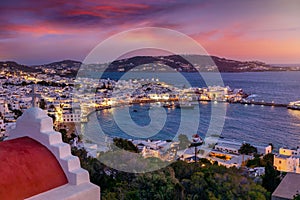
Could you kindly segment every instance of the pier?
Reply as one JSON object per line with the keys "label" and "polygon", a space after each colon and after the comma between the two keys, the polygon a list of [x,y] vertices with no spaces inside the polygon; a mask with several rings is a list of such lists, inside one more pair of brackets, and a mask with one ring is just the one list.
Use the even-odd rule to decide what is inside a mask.
{"label": "pier", "polygon": [[266,106],[281,107],[286,107],[287,109],[288,104],[282,104],[273,102],[257,101],[242,101],[238,103],[241,103],[239,104],[252,105],[259,105]]}

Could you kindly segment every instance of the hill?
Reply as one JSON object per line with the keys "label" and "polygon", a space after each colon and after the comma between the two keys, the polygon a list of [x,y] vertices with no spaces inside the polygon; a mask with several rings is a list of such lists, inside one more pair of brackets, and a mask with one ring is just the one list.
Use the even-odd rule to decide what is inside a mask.
{"label": "hill", "polygon": [[[187,55],[183,56],[177,55],[171,55],[167,56],[138,56],[114,61],[109,64],[91,64],[90,70],[100,71],[103,70],[114,72],[125,72],[130,70],[139,71],[169,71],[192,72],[200,71],[203,72],[211,72],[215,71],[224,72],[253,72],[276,71],[300,71],[300,66],[274,66],[258,61],[240,61],[217,57],[218,56],[194,55]],[[78,61],[68,60],[64,60],[62,61],[54,62],[41,65],[29,66],[10,61],[0,62],[0,69],[6,68],[12,71],[37,72],[41,73],[61,75],[64,76],[75,76],[82,63]]]}

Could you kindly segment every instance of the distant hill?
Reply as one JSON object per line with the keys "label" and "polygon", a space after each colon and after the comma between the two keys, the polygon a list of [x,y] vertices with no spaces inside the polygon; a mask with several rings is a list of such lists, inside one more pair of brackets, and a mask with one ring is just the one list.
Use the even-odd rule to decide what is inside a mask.
{"label": "distant hill", "polygon": [[144,65],[139,71],[157,71],[167,71],[171,68],[177,71],[188,72],[202,71],[205,72],[213,71],[226,72],[251,72],[274,71],[296,71],[300,70],[300,67],[278,67],[274,66],[258,61],[239,61],[222,58],[214,56],[198,55],[187,55],[183,56],[177,55],[172,55],[168,56],[138,56],[126,59],[118,60],[111,63],[107,71],[127,71],[134,68],[134,67]]}
{"label": "distant hill", "polygon": [[[253,72],[276,71],[300,71],[300,66],[277,66],[271,65],[258,61],[240,61],[217,57],[216,56],[196,55],[187,55],[183,56],[177,55],[170,55],[168,56],[138,56],[114,61],[108,65],[102,64],[103,65],[92,64],[91,70],[100,71],[106,69],[107,71],[118,72],[125,72],[129,70],[142,71],[172,71],[193,72],[197,71],[208,72],[217,70],[221,72]],[[37,72],[54,74],[66,76],[75,76],[82,63],[78,61],[67,60],[40,65],[30,66],[23,65],[12,61],[0,62],[0,68],[7,68],[13,71]]]}
{"label": "distant hill", "polygon": [[16,63],[17,62],[11,61],[3,61],[5,62],[0,62],[0,69],[1,69],[5,68],[10,70],[13,71],[18,71],[31,72],[35,72],[39,71],[34,68],[29,66],[28,66]]}
{"label": "distant hill", "polygon": [[[78,61],[70,60],[62,60],[64,61],[59,61],[46,64],[40,65],[41,66],[51,68],[68,68],[72,67],[75,68],[79,68],[81,66],[82,62]],[[33,66],[36,67],[38,66]]]}

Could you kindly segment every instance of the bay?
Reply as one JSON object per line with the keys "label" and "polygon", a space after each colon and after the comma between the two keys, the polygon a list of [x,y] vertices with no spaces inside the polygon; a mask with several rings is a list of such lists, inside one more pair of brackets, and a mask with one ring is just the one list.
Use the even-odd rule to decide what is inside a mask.
{"label": "bay", "polygon": [[[256,106],[236,104],[220,103],[216,104],[210,103],[199,104],[199,109],[200,117],[197,132],[204,138],[211,122],[211,116],[212,106],[215,109],[226,109],[226,115],[219,116],[225,121],[221,134],[225,139],[242,142],[243,141],[258,145],[266,145],[269,143],[273,143],[276,149],[283,146],[293,147],[300,146],[300,111],[286,109],[282,107]],[[292,101],[300,100],[300,72],[252,72],[250,73],[225,73],[221,74],[224,85],[233,88],[241,88],[247,93],[252,95],[253,99],[259,101],[263,100],[267,102],[284,103],[286,104]],[[113,116],[118,116],[123,126],[130,126],[132,122],[141,127],[149,125],[151,121],[155,121],[155,116],[151,118],[149,113],[150,108],[148,104],[141,105],[125,106],[101,111],[96,113],[97,120],[92,120],[85,126],[85,130],[93,133],[96,138],[99,133],[113,137],[136,138],[131,135],[146,134],[144,133],[133,133],[134,129],[129,133],[121,129]],[[195,73],[182,73],[183,79],[178,78],[178,73],[159,73],[155,72],[151,73],[132,72],[128,73],[111,73],[104,74],[103,78],[109,78],[115,80],[120,79],[146,79],[157,78],[167,83],[180,87],[192,86],[203,87],[207,86],[203,78],[203,76],[207,79],[216,77],[211,73],[204,73],[202,77]],[[167,120],[163,127],[158,127],[157,134],[147,137],[151,139],[173,139],[179,129],[179,124],[183,122],[188,127],[190,124],[190,133],[188,128],[184,129],[189,134],[195,134],[194,128],[195,124],[190,121],[194,118],[194,112],[186,113],[190,116],[186,118],[181,118],[182,114],[179,109],[165,109]],[[122,120],[122,115],[125,109],[129,114],[131,119]],[[133,112],[134,109],[139,112]]]}

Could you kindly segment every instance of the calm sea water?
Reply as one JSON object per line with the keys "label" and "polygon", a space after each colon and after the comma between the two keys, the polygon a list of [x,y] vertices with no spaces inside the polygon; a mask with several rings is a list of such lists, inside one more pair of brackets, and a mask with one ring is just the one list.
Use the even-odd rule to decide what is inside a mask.
{"label": "calm sea water", "polygon": [[[180,128],[180,123],[184,122],[185,126],[183,130],[189,132],[184,134],[193,134],[197,132],[204,138],[212,120],[211,116],[212,108],[222,110],[226,110],[226,115],[216,116],[225,121],[221,134],[226,139],[240,142],[244,141],[259,145],[265,145],[272,142],[276,147],[285,146],[293,147],[300,146],[300,111],[295,111],[280,107],[256,106],[236,104],[220,103],[216,104],[212,103],[204,103],[199,105],[198,113],[193,110],[186,110],[183,112],[179,109],[170,109],[160,110],[164,115],[157,114],[157,116],[153,115],[152,110],[149,105],[135,105],[127,107],[120,107],[102,111],[96,113],[96,119],[91,118],[90,122],[84,126],[85,131],[89,132],[93,135],[92,139],[101,138],[99,135],[104,135],[128,138],[137,138],[152,131],[148,138],[155,139],[173,139],[177,132],[183,131]],[[232,88],[241,88],[247,93],[251,94],[255,100],[274,101],[278,103],[288,103],[292,101],[300,100],[300,72],[265,72],[261,73],[225,73],[221,75],[225,86],[229,86]],[[163,81],[181,87],[189,85],[201,87],[206,86],[205,82],[198,74],[190,73],[186,73],[180,74],[181,78],[175,73],[135,73],[134,72],[125,74],[119,73],[107,73],[104,77],[112,79],[147,78],[158,78]],[[206,80],[215,78],[213,74],[205,73]],[[198,129],[195,131],[195,117],[199,117]],[[216,122],[215,127],[211,127],[213,132],[219,128]],[[159,122],[165,120],[164,125]],[[124,127],[131,127],[125,130]],[[159,118],[162,116],[166,118]]]}

